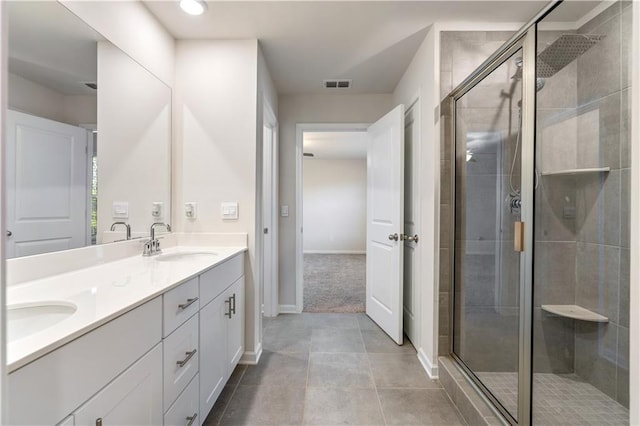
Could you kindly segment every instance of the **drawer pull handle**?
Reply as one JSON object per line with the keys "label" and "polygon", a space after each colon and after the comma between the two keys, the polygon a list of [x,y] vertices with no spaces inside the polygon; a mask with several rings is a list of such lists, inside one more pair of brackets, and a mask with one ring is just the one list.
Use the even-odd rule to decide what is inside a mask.
{"label": "drawer pull handle", "polygon": [[187,299],[187,303],[178,305],[179,310],[184,310],[194,303],[200,298],[196,297],[194,298],[189,298]]}
{"label": "drawer pull handle", "polygon": [[197,413],[194,413],[192,416],[186,417],[186,419],[188,422],[186,426],[191,426],[194,422],[197,417]]}
{"label": "drawer pull handle", "polygon": [[236,314],[236,294],[234,293],[232,297],[232,306],[231,310],[233,314]]}
{"label": "drawer pull handle", "polygon": [[195,349],[189,352],[186,352],[186,357],[184,360],[178,361],[177,360],[177,365],[180,367],[182,367],[188,363],[188,362],[193,356],[197,351],[197,349]]}
{"label": "drawer pull handle", "polygon": [[229,304],[229,311],[224,314],[226,316],[229,318],[233,317],[232,316],[232,301],[231,303],[232,298],[230,297],[224,302]]}
{"label": "drawer pull handle", "polygon": [[97,426],[102,426],[103,424],[103,419],[101,418],[97,418],[95,424]]}

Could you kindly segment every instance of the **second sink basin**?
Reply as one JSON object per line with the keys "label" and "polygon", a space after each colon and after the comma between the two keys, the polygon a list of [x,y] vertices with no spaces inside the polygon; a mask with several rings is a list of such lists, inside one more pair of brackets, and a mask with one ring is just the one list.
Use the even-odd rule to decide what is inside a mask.
{"label": "second sink basin", "polygon": [[218,255],[217,253],[208,251],[181,251],[172,253],[162,254],[156,257],[155,259],[162,262],[181,261],[181,260],[200,259],[212,258]]}
{"label": "second sink basin", "polygon": [[51,327],[74,314],[77,309],[76,305],[66,302],[42,302],[38,303],[30,303],[10,305],[7,308],[7,329],[8,341],[16,340]]}

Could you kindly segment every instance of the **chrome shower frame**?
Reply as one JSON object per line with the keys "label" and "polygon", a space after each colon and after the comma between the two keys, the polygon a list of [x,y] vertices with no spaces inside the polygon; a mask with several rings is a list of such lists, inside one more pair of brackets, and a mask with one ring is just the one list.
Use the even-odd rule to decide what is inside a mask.
{"label": "chrome shower frame", "polygon": [[[465,376],[500,417],[509,424],[530,425],[532,420],[533,292],[533,242],[534,198],[535,176],[535,135],[537,82],[536,77],[536,42],[537,24],[564,1],[554,0],[548,4],[450,93],[442,103],[442,109],[446,108],[450,119],[450,135],[452,135],[451,160],[451,205],[449,222],[455,227],[456,211],[455,198],[456,178],[456,102],[520,48],[523,52],[522,79],[523,83],[521,139],[522,146],[521,163],[521,219],[526,225],[526,230],[524,251],[520,252],[520,281],[518,387],[518,410],[517,420],[505,409],[482,382],[454,352],[454,327],[455,297],[450,297],[450,328],[449,353]],[[455,228],[449,234],[450,265],[455,266],[455,244]],[[455,294],[455,273],[450,273],[450,290]]]}

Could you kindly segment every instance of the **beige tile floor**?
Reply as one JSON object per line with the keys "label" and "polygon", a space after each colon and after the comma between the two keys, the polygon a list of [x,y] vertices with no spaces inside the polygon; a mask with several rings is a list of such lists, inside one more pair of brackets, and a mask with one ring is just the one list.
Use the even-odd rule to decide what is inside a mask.
{"label": "beige tile floor", "polygon": [[264,352],[257,366],[238,366],[206,421],[205,425],[337,425],[349,424],[372,425],[465,425],[464,420],[437,380],[430,380],[422,369],[411,342],[398,346],[364,314],[317,314],[306,313],[299,315],[282,315],[274,319],[265,319],[263,339]]}

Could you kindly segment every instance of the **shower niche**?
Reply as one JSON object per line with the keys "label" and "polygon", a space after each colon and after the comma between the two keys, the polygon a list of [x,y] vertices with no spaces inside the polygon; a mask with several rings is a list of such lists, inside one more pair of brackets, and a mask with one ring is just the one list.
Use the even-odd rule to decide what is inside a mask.
{"label": "shower niche", "polygon": [[629,160],[629,117],[631,2],[618,2],[568,22],[565,2],[550,4],[541,16],[452,91],[444,105],[451,105],[454,206],[452,216],[451,355],[508,422],[515,424],[628,424],[629,388]]}

